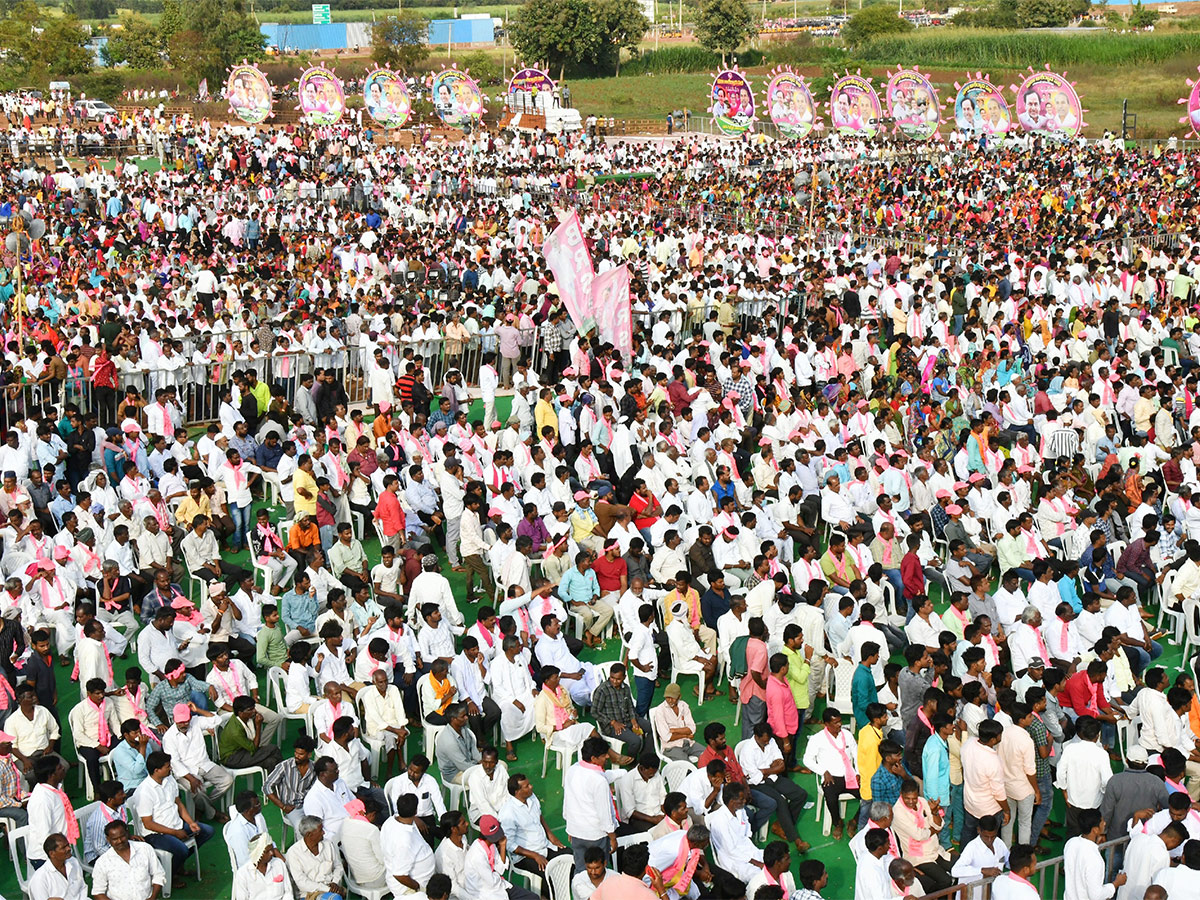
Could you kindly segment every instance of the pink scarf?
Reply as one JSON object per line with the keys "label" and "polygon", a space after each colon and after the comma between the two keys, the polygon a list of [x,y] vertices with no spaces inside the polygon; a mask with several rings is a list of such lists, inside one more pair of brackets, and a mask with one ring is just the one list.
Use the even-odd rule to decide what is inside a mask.
{"label": "pink scarf", "polygon": [[[100,745],[105,748],[108,748],[111,738],[111,732],[107,722],[104,702],[97,704],[92,701],[90,697],[85,694],[85,702],[97,712],[99,721],[98,730],[98,740]],[[111,663],[110,665],[110,681],[111,679]]]}
{"label": "pink scarf", "polygon": [[852,762],[848,754],[845,735],[840,732],[836,743],[827,730],[825,729],[826,738],[834,749],[838,752],[843,761],[845,774],[845,783],[847,790],[856,790],[859,785],[858,777],[854,770]]}
{"label": "pink scarf", "polygon": [[74,845],[80,839],[80,828],[73,807],[64,791],[43,783],[46,788],[58,796],[62,803],[66,820],[66,836],[70,844]]}

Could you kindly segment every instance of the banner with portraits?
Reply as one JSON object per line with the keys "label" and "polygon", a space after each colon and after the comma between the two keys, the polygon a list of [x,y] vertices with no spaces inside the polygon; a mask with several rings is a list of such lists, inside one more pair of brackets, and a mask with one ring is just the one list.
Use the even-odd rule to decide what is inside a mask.
{"label": "banner with portraits", "polygon": [[982,75],[978,74],[961,85],[956,84],[957,92],[955,100],[955,121],[957,129],[965,134],[998,136],[1002,137],[1008,133],[1012,124],[1010,108],[1001,90]]}
{"label": "banner with portraits", "polygon": [[322,66],[310,68],[301,74],[298,83],[298,107],[311,123],[319,125],[334,125],[340,120],[345,110],[345,96],[342,84],[333,72]]}
{"label": "banner with portraits", "polygon": [[242,122],[248,124],[259,124],[271,116],[273,108],[273,96],[272,87],[267,77],[257,66],[245,62],[231,68],[226,81],[224,92],[232,114]]}
{"label": "banner with portraits", "polygon": [[384,67],[371,71],[364,80],[363,91],[364,106],[372,119],[384,128],[393,129],[402,127],[411,115],[412,103],[407,87],[399,74]]}
{"label": "banner with portraits", "polygon": [[873,138],[879,131],[882,112],[880,99],[869,79],[857,74],[846,73],[832,85],[829,104],[831,126],[837,133]]}
{"label": "banner with portraits", "polygon": [[524,68],[515,72],[510,79],[507,88],[507,93],[513,101],[512,105],[520,109],[533,109],[536,104],[536,98],[542,94],[553,95],[556,85],[553,79],[544,71],[534,68]]}
{"label": "banner with portraits", "polygon": [[738,135],[752,129],[756,114],[754,95],[752,84],[744,74],[735,69],[725,69],[714,75],[710,90],[710,111],[717,126],[723,134]]}
{"label": "banner with portraits", "polygon": [[449,126],[456,127],[476,122],[483,116],[483,97],[479,85],[471,78],[466,70],[461,70],[451,67],[436,73],[431,80],[431,95],[435,110],[443,123]]}
{"label": "banner with portraits", "polygon": [[1019,125],[1027,133],[1064,140],[1071,140],[1079,135],[1084,124],[1081,103],[1073,85],[1061,74],[1050,71],[1033,72],[1018,86],[1014,86],[1016,97],[1015,109]]}
{"label": "banner with portraits", "polygon": [[774,124],[781,134],[791,139],[803,139],[811,133],[816,123],[815,106],[810,88],[805,78],[784,67],[774,73],[766,88],[766,105],[770,121]]}
{"label": "banner with portraits", "polygon": [[885,96],[889,117],[894,121],[895,129],[910,140],[927,141],[937,132],[940,119],[938,93],[927,76],[916,69],[901,69],[890,75],[885,90]]}

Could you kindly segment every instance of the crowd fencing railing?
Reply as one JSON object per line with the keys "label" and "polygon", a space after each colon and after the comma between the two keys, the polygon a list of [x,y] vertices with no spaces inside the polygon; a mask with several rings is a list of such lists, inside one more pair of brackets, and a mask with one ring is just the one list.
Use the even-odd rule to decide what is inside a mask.
{"label": "crowd fencing railing", "polygon": [[[1040,897],[1046,900],[1061,900],[1065,891],[1064,868],[1064,857],[1060,856],[1041,860],[1036,865],[1031,882]],[[1005,872],[997,876],[984,878],[963,884],[959,884],[925,895],[923,900],[993,900],[995,894],[992,888],[993,883],[1000,879],[1008,878],[1010,873]],[[1098,847],[1105,861],[1105,880],[1110,879],[1119,868],[1119,858],[1129,841],[1129,835],[1102,843]]]}

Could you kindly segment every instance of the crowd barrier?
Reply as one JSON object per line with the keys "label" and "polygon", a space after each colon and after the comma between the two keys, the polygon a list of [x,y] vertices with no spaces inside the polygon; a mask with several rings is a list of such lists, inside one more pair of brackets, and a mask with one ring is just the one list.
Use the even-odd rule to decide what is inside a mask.
{"label": "crowd barrier", "polygon": [[[1064,856],[1058,856],[1048,859],[1039,860],[1030,881],[1035,887],[1039,896],[1048,900],[1057,900],[1062,897],[1065,890],[1064,869]],[[923,900],[993,900],[992,884],[998,879],[1009,877],[1007,872],[999,876],[984,878],[964,884],[959,884],[925,895]],[[1097,845],[1105,861],[1105,881],[1110,880],[1120,868],[1116,863],[1116,850],[1123,849],[1129,842],[1129,835]]]}
{"label": "crowd barrier", "polygon": [[[294,404],[302,377],[318,368],[331,369],[345,388],[350,407],[371,404],[370,375],[364,349],[357,345],[342,345],[319,353],[301,350],[255,356],[245,355],[187,363],[171,368],[141,366],[119,369],[116,391],[97,390],[88,378],[11,384],[2,388],[5,418],[10,422],[51,405],[59,409],[63,403],[73,403],[84,413],[96,411],[102,422],[115,421],[117,407],[128,388],[133,387],[150,403],[158,389],[175,386],[187,425],[192,426],[218,421],[223,389],[230,385],[233,371],[254,370],[260,381],[282,391],[290,406]],[[407,349],[423,361],[435,394],[440,392],[445,373],[452,368],[461,371],[466,387],[477,387],[485,352],[497,352],[497,368],[509,386],[516,359],[523,360],[540,373],[551,363],[541,348],[540,332],[536,328],[523,330],[518,340],[519,355],[510,366],[500,360],[498,338],[489,331],[465,341],[442,340],[415,340],[410,336],[400,336],[395,344],[384,347],[395,377],[402,374]]]}

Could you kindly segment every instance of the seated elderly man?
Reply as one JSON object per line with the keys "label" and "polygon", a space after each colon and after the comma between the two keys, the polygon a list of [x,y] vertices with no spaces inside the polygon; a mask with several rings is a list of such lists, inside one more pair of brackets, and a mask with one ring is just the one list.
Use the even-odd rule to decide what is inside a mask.
{"label": "seated elderly man", "polygon": [[[295,892],[284,855],[275,847],[269,834],[264,833],[256,837],[251,843],[247,852],[248,859],[235,871],[232,889],[232,900],[292,900]],[[317,896],[333,899],[342,896],[328,891],[322,891],[316,894],[309,893],[308,897]]]}
{"label": "seated elderly man", "polygon": [[[201,817],[223,823],[230,820],[226,814],[217,812],[212,799],[222,797],[232,788],[234,779],[228,771],[210,758],[203,731],[208,730],[200,721],[195,721],[188,706],[181,703],[174,706],[172,713],[174,724],[162,737],[163,750],[171,756],[172,772],[178,782],[201,812]],[[212,713],[201,712],[199,716],[216,720]],[[211,799],[207,791],[208,787],[214,790]]]}
{"label": "seated elderly man", "polygon": [[286,860],[297,894],[302,897],[318,900],[338,900],[334,895],[344,897],[347,891],[343,885],[344,872],[341,857],[332,839],[327,839],[322,820],[315,816],[305,815],[300,821],[297,831],[299,838],[287,851]]}

